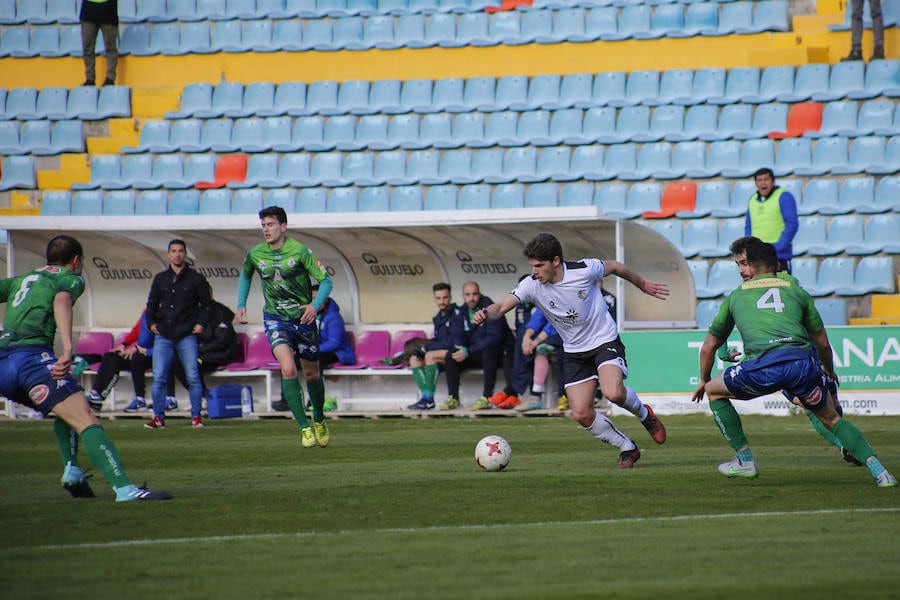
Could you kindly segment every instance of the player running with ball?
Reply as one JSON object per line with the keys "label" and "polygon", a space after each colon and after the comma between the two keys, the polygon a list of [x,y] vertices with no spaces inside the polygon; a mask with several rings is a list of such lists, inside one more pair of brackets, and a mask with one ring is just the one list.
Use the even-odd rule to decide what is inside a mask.
{"label": "player running with ball", "polygon": [[476,312],[473,318],[475,324],[499,318],[522,302],[534,304],[552,322],[562,339],[565,353],[565,387],[574,419],[598,439],[620,449],[618,468],[632,468],[641,455],[636,443],[615,427],[611,420],[594,409],[594,396],[598,384],[604,397],[638,417],[656,443],[661,444],[666,440],[665,428],[649,406],[642,403],[633,389],[624,385],[627,369],[624,347],[597,282],[609,274],[627,279],[647,295],[663,300],[670,294],[667,285],[645,279],[618,261],[587,258],[576,261],[564,261],[562,245],[556,237],[548,233],[540,233],[527,243],[524,252],[532,269],[532,277],[524,279],[502,300]]}

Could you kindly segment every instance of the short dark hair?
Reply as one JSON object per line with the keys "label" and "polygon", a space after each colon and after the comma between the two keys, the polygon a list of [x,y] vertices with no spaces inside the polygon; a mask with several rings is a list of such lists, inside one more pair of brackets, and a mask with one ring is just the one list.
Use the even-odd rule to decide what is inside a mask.
{"label": "short dark hair", "polygon": [[757,170],[753,175],[754,181],[758,176],[763,175],[767,175],[774,180],[776,178],[772,169],[767,167],[762,167]]}
{"label": "short dark hair", "polygon": [[170,250],[173,245],[179,245],[183,246],[186,250],[187,246],[185,241],[181,239],[177,238],[176,238],[169,241],[167,247],[167,251]]}
{"label": "short dark hair", "polygon": [[745,254],[748,263],[760,270],[773,273],[777,271],[778,264],[777,253],[774,246],[770,243],[764,242],[758,238],[751,236],[746,236],[736,240],[731,244],[729,249],[733,256]]}
{"label": "short dark hair", "polygon": [[440,282],[433,285],[432,288],[433,292],[436,292],[444,290],[451,292],[451,284],[444,282]]}
{"label": "short dark hair", "polygon": [[523,252],[526,258],[542,261],[551,261],[557,256],[563,261],[563,252],[561,242],[552,234],[545,232],[541,232],[529,241],[526,245]]}
{"label": "short dark hair", "polygon": [[83,257],[83,249],[81,243],[73,237],[68,235],[58,235],[51,239],[48,243],[45,253],[47,264],[52,265],[64,265],[70,263],[77,256]]}
{"label": "short dark hair", "polygon": [[262,209],[258,214],[260,220],[266,217],[275,217],[280,224],[287,224],[287,216],[286,211],[282,207],[275,205]]}

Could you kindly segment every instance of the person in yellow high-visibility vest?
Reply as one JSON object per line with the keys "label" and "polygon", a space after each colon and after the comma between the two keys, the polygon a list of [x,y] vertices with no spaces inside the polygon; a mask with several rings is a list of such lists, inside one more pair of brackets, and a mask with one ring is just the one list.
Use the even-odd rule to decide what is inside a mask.
{"label": "person in yellow high-visibility vest", "polygon": [[107,71],[104,85],[115,85],[118,56],[117,44],[118,30],[118,19],[117,0],[82,0],[80,15],[83,57],[85,68],[85,81],[83,85],[94,86],[96,81],[95,66],[95,49],[98,33],[102,33],[107,64]]}
{"label": "person in yellow high-visibility vest", "polygon": [[777,271],[791,272],[791,260],[793,256],[792,241],[799,228],[796,200],[790,192],[776,185],[773,171],[768,168],[761,168],[753,175],[757,190],[749,200],[745,221],[745,235],[756,237],[775,246],[778,260]]}

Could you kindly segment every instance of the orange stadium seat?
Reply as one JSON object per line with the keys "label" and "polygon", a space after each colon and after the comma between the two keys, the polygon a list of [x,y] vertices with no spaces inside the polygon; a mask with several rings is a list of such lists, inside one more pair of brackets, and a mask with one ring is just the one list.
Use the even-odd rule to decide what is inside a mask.
{"label": "orange stadium seat", "polygon": [[221,157],[216,165],[214,181],[200,181],[194,186],[198,189],[223,188],[230,182],[242,182],[246,179],[248,163],[248,157],[244,154],[228,154]]}
{"label": "orange stadium seat", "polygon": [[787,130],[783,132],[772,132],[767,135],[772,139],[782,139],[801,136],[807,131],[819,131],[822,125],[823,111],[823,104],[816,102],[794,104],[789,111],[787,122]]}

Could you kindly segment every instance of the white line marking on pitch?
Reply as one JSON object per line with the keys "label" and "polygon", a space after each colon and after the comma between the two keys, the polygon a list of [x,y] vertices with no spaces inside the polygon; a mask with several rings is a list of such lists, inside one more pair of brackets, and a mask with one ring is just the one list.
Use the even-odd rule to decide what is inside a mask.
{"label": "white line marking on pitch", "polygon": [[34,546],[23,546],[6,549],[13,552],[28,550],[64,550],[94,548],[109,548],[135,546],[253,540],[264,539],[298,537],[310,537],[320,535],[384,534],[468,530],[484,530],[573,525],[613,525],[633,523],[697,520],[780,517],[781,516],[805,516],[831,514],[895,512],[900,511],[900,507],[886,507],[866,509],[828,509],[814,510],[682,515],[577,521],[557,521],[529,523],[465,525],[455,525],[401,528],[385,528],[369,530],[309,531],[174,538],[149,539]]}

